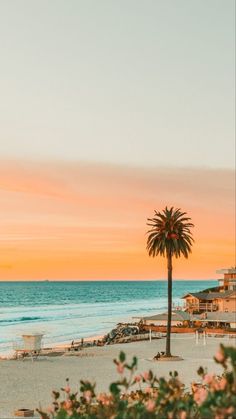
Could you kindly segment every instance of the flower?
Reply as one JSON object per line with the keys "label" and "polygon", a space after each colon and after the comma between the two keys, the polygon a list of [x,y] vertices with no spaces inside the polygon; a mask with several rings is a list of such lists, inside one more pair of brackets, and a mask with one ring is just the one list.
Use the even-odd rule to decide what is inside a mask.
{"label": "flower", "polygon": [[68,411],[69,410],[71,409],[72,405],[72,401],[70,400],[66,400],[63,404],[64,409]]}
{"label": "flower", "polygon": [[67,386],[64,388],[64,390],[68,395],[70,393],[71,389],[69,385],[65,385]]}
{"label": "flower", "polygon": [[154,412],[156,405],[154,400],[150,399],[149,399],[146,404],[146,408],[148,412]]}
{"label": "flower", "polygon": [[180,419],[187,419],[187,412],[185,411],[180,411],[179,416]]}
{"label": "flower", "polygon": [[225,389],[227,385],[227,381],[225,377],[221,377],[223,378],[219,381],[219,388],[220,390],[224,390]]}
{"label": "flower", "polygon": [[225,377],[224,377],[219,380],[220,381],[215,380],[212,384],[212,389],[216,391],[223,390],[225,389],[227,385],[227,381]]}
{"label": "flower", "polygon": [[145,381],[149,380],[149,372],[147,371],[143,373],[142,376]]}
{"label": "flower", "polygon": [[97,396],[97,400],[102,404],[108,406],[110,403],[110,397],[105,393],[101,393]]}
{"label": "flower", "polygon": [[227,410],[226,408],[226,412],[229,414],[230,414],[234,413],[234,409],[233,406],[230,406]]}
{"label": "flower", "polygon": [[142,376],[141,375],[137,375],[134,377],[134,381],[137,383],[141,381],[142,380]]}
{"label": "flower", "polygon": [[203,379],[204,384],[206,384],[210,385],[214,379],[214,375],[212,374],[206,374],[204,377],[204,381]]}
{"label": "flower", "polygon": [[201,387],[197,389],[194,394],[194,399],[197,404],[200,405],[205,401],[208,395],[208,393],[206,389],[202,387]]}
{"label": "flower", "polygon": [[220,363],[223,363],[225,361],[225,357],[222,351],[223,350],[219,350],[215,355],[215,360]]}
{"label": "flower", "polygon": [[92,396],[92,392],[89,390],[85,390],[87,391],[84,391],[83,395],[87,403],[89,403],[91,400]]}

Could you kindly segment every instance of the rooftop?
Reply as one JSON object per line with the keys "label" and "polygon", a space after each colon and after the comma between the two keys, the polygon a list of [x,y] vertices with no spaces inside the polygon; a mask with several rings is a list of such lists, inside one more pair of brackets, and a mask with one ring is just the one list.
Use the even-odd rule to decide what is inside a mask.
{"label": "rooftop", "polygon": [[202,315],[196,316],[193,317],[192,320],[200,320],[204,322],[212,321],[213,322],[236,322],[236,312],[209,312],[205,313],[202,313]]}
{"label": "rooftop", "polygon": [[192,296],[200,300],[206,300],[206,301],[215,299],[220,298],[227,298],[231,296],[231,295],[235,293],[235,291],[231,290],[227,291],[221,292],[203,292],[189,293],[183,296],[182,298],[186,298],[188,296]]}
{"label": "rooftop", "polygon": [[227,273],[229,274],[236,273],[236,267],[231,267],[233,268],[221,269],[217,270],[216,273],[223,273],[223,274]]}
{"label": "rooftop", "polygon": [[[189,313],[184,311],[178,310],[174,311],[172,311],[172,320],[175,321],[180,321],[189,320],[190,318]],[[166,313],[163,313],[151,316],[147,316],[142,318],[144,320],[154,320],[152,321],[161,320],[167,320],[168,316],[168,315],[167,311]]]}

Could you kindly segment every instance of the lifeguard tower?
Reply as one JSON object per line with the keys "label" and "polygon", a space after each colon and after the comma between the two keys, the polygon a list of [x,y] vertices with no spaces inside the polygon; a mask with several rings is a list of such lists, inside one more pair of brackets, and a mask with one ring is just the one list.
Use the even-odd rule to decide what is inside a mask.
{"label": "lifeguard tower", "polygon": [[38,357],[41,351],[42,347],[42,342],[43,334],[41,333],[33,333],[31,334],[24,334],[22,335],[22,339],[20,343],[13,344],[13,347],[15,351],[16,357],[18,359],[22,358],[23,359],[29,356],[31,357],[32,361]]}

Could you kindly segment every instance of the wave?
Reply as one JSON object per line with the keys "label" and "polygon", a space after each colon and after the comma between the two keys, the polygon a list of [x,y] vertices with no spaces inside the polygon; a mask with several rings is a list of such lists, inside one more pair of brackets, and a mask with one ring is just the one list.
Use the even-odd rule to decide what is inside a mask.
{"label": "wave", "polygon": [[28,322],[42,320],[42,318],[40,317],[33,317],[23,316],[23,317],[12,319],[4,320],[0,320],[0,324],[7,323],[15,323]]}

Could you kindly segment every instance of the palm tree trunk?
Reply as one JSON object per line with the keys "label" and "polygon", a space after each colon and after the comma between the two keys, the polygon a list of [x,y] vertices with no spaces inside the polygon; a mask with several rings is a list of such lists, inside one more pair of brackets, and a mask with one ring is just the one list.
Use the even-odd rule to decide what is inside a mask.
{"label": "palm tree trunk", "polygon": [[172,306],[172,257],[171,253],[169,253],[167,258],[168,270],[168,310],[167,329],[166,348],[166,356],[171,356],[170,344],[171,336],[171,326]]}

